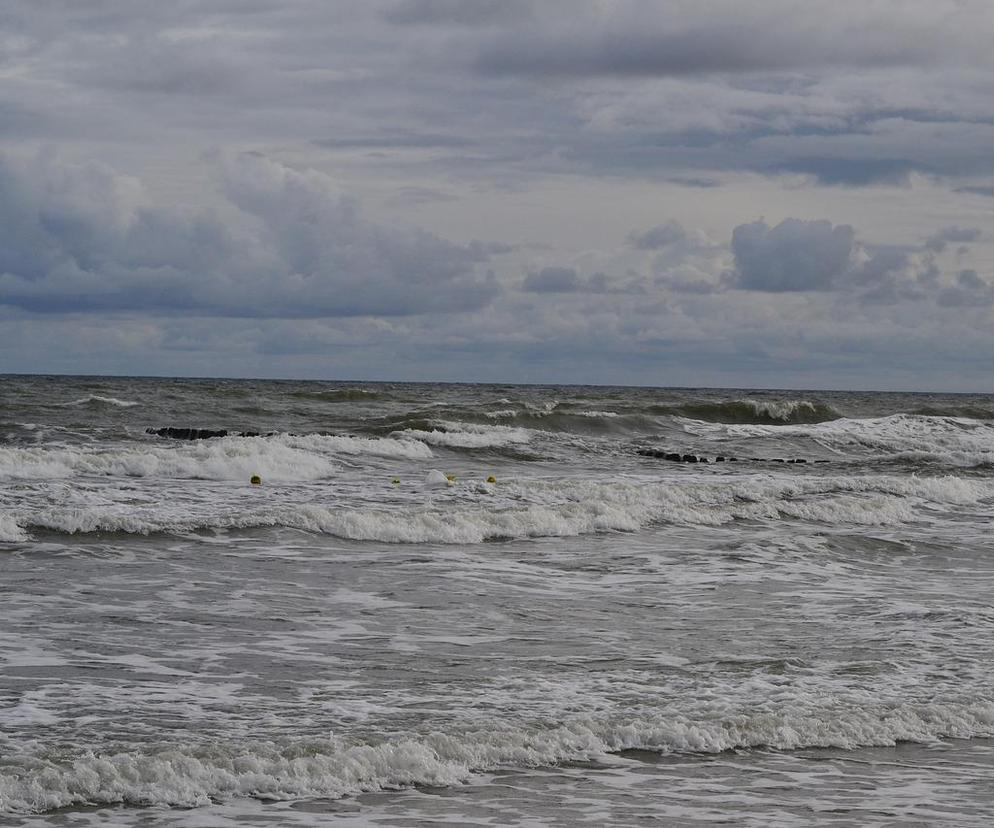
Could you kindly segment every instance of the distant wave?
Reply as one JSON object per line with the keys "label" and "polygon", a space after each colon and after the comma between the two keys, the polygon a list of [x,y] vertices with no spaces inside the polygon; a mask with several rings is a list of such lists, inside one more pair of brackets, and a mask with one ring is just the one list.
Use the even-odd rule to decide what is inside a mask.
{"label": "distant wave", "polygon": [[654,430],[657,424],[655,418],[638,413],[623,413],[607,410],[594,410],[562,405],[545,410],[534,407],[516,408],[504,408],[482,412],[486,421],[531,429],[537,431],[569,433],[589,435],[636,434]]}
{"label": "distant wave", "polygon": [[940,417],[966,418],[978,420],[994,420],[994,408],[971,405],[953,406],[941,407],[927,406],[916,409],[910,413],[918,415]]}
{"label": "distant wave", "polygon": [[89,396],[69,402],[58,404],[58,407],[92,407],[96,408],[105,407],[110,407],[129,408],[139,405],[139,402],[122,400],[112,397],[97,395],[89,395]]}
{"label": "distant wave", "polygon": [[432,445],[451,448],[474,449],[487,449],[526,444],[532,439],[533,433],[526,429],[495,425],[491,426],[445,421],[438,421],[425,428],[409,428],[395,432],[390,436],[401,439],[415,440]]}
{"label": "distant wave", "polygon": [[89,805],[199,807],[240,796],[279,801],[303,798],[338,798],[363,792],[420,785],[451,786],[469,781],[474,772],[491,771],[503,766],[534,767],[588,759],[635,749],[660,753],[713,754],[735,749],[768,748],[783,750],[817,747],[852,749],[864,746],[891,746],[901,742],[931,743],[939,739],[994,736],[994,705],[989,700],[875,701],[866,694],[831,696],[797,692],[763,707],[723,705],[707,710],[675,706],[662,710],[641,709],[625,715],[574,716],[558,721],[499,725],[477,730],[400,734],[388,741],[356,742],[331,737],[275,742],[261,740],[203,746],[188,744],[163,744],[122,752],[16,757],[0,769],[0,809],[6,813],[28,814]]}
{"label": "distant wave", "polygon": [[686,431],[710,439],[778,439],[785,438],[807,440],[839,457],[850,457],[868,461],[908,461],[966,468],[982,468],[994,464],[994,426],[988,422],[973,419],[905,414],[895,414],[883,417],[860,419],[842,418],[821,423],[784,425],[687,423]]}
{"label": "distant wave", "polygon": [[777,400],[765,401],[746,398],[728,401],[691,403],[672,406],[655,406],[650,409],[653,413],[681,416],[687,418],[719,423],[764,424],[778,425],[816,423],[840,419],[843,415],[828,404],[805,400]]}
{"label": "distant wave", "polygon": [[806,400],[757,400],[746,398],[717,402],[694,402],[670,405],[650,404],[643,408],[624,408],[620,411],[589,409],[558,402],[514,408],[503,408],[485,412],[484,416],[495,421],[511,420],[546,430],[588,430],[593,427],[608,431],[643,428],[651,422],[651,418],[666,417],[679,417],[719,423],[769,424],[778,425],[824,422],[840,418],[842,414],[826,403]]}
{"label": "distant wave", "polygon": [[357,387],[341,388],[333,388],[311,391],[302,391],[292,392],[289,396],[300,399],[328,402],[341,402],[366,401],[386,397],[385,392]]}

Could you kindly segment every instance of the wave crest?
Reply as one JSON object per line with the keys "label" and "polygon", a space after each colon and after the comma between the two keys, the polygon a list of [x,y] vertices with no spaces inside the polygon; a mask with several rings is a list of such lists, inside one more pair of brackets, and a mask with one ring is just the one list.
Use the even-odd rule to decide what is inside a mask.
{"label": "wave crest", "polygon": [[91,394],[86,397],[64,403],[56,404],[60,407],[80,407],[103,408],[109,407],[126,408],[131,408],[140,404],[135,401],[128,401],[106,396]]}
{"label": "wave crest", "polygon": [[[719,527],[738,520],[763,521],[794,521],[832,525],[889,526],[932,520],[952,510],[994,500],[994,482],[951,477],[933,478],[874,476],[793,479],[775,478],[733,479],[678,485],[668,482],[506,482],[495,488],[465,484],[425,498],[423,504],[379,507],[326,505],[325,501],[308,503],[234,500],[204,505],[202,513],[191,510],[189,503],[118,507],[113,504],[81,507],[47,506],[7,514],[17,527],[76,533],[103,531],[143,534],[282,527],[354,540],[398,543],[476,544],[495,540],[574,536],[603,532],[633,532],[658,523]],[[334,503],[334,495],[323,496]]]}
{"label": "wave crest", "polygon": [[401,439],[358,437],[343,435],[295,435],[279,434],[256,438],[226,437],[167,446],[149,444],[134,448],[52,447],[0,447],[0,475],[22,479],[49,479],[86,475],[132,477],[158,477],[217,480],[241,480],[255,474],[274,479],[290,481],[319,479],[334,474],[340,467],[335,458],[342,455],[368,455],[387,458],[429,459],[433,456],[430,448],[422,442]]}
{"label": "wave crest", "polygon": [[239,797],[281,800],[316,797],[337,798],[362,792],[422,785],[449,786],[468,781],[474,773],[506,766],[535,767],[593,758],[627,750],[647,750],[661,753],[716,753],[735,749],[768,748],[783,750],[816,747],[892,746],[901,741],[930,743],[940,739],[994,736],[994,705],[989,701],[869,704],[862,697],[820,701],[802,700],[774,709],[745,709],[693,715],[674,709],[643,711],[630,716],[581,717],[555,725],[537,724],[450,733],[435,732],[378,743],[349,743],[335,737],[283,743],[259,742],[239,745],[171,746],[103,755],[85,754],[70,758],[26,757],[0,769],[0,810],[9,813],[40,813],[73,806],[108,805],[195,807]]}
{"label": "wave crest", "polygon": [[736,424],[770,424],[779,425],[819,423],[838,419],[844,416],[831,406],[823,402],[804,400],[758,400],[746,398],[731,401],[690,403],[674,406],[658,406],[653,408],[654,413],[673,415],[709,422]]}

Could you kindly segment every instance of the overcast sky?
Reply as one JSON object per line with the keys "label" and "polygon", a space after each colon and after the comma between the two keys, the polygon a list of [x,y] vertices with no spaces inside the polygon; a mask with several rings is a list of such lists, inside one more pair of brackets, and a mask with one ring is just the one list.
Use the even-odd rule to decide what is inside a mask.
{"label": "overcast sky", "polygon": [[994,5],[987,0],[841,0],[837,3],[601,0],[340,0],[89,0],[7,0],[0,8],[0,372],[22,372],[630,384],[696,386],[994,391]]}

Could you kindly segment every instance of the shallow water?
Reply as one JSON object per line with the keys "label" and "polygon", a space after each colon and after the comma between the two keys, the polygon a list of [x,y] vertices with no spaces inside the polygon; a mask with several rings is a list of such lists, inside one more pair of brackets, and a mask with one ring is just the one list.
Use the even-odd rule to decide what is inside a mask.
{"label": "shallow water", "polygon": [[[720,821],[744,825],[980,825],[994,810],[988,786],[994,731],[991,520],[993,511],[994,399],[988,397],[445,386],[399,386],[7,377],[0,419],[8,424],[0,465],[0,825],[430,825],[679,825]],[[164,425],[276,434],[184,442],[144,433]],[[733,463],[677,463],[639,453],[647,449],[739,458]],[[432,469],[455,475],[452,484],[427,485]]]}

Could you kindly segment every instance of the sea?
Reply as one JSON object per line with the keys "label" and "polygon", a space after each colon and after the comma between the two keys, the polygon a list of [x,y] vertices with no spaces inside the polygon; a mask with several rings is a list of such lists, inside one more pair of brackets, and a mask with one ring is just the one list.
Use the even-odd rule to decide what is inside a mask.
{"label": "sea", "polygon": [[0,376],[0,826],[335,826],[990,826],[994,809],[994,395],[31,376]]}

